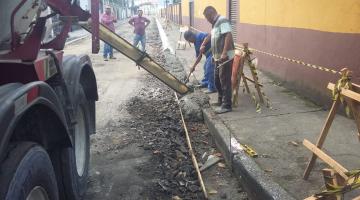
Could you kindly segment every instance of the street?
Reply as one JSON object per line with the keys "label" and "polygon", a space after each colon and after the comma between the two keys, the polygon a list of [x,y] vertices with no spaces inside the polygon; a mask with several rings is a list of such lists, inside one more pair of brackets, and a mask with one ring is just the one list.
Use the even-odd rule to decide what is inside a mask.
{"label": "street", "polygon": [[[91,54],[91,39],[87,38],[67,46],[64,54],[76,54],[81,53],[88,54],[91,58],[98,83],[99,99],[97,103],[97,133],[91,137],[91,155],[90,176],[85,200],[106,199],[174,199],[178,198],[185,199],[203,199],[203,195],[188,153],[177,104],[174,99],[173,92],[159,81],[152,77],[144,69],[138,70],[134,63],[119,53],[115,53],[116,60],[103,61],[102,54]],[[203,172],[204,179],[211,199],[247,199],[247,196],[225,165],[224,160],[220,164]],[[200,162],[205,162],[207,155],[218,153],[206,127],[203,123],[189,123],[196,154]],[[152,23],[148,29],[147,50],[150,55],[156,53],[157,58],[161,43],[157,31],[156,24]],[[132,29],[127,23],[121,23],[117,30],[118,34],[130,41],[132,40]]]}

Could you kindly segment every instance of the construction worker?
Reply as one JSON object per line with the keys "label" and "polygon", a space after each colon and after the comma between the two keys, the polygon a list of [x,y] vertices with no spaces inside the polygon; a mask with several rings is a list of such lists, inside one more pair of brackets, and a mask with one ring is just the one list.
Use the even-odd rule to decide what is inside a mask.
{"label": "construction worker", "polygon": [[142,10],[138,10],[138,15],[134,17],[133,17],[129,20],[129,24],[133,26],[134,28],[135,38],[134,36],[133,46],[137,46],[140,41],[142,46],[142,51],[145,51],[146,37],[145,30],[150,23],[150,20],[144,17],[143,16],[143,12]]}
{"label": "construction worker", "polygon": [[205,8],[203,13],[208,22],[212,24],[212,28],[211,32],[204,40],[201,46],[200,51],[202,53],[206,52],[206,47],[207,43],[211,41],[211,47],[214,63],[215,61],[215,84],[218,91],[218,102],[214,105],[221,106],[216,109],[215,113],[220,114],[232,111],[231,93],[232,94],[231,84],[231,80],[233,59],[235,55],[234,49],[234,44],[231,31],[231,25],[228,19],[224,17],[219,15],[214,7],[209,6]]}
{"label": "construction worker", "polygon": [[[102,16],[101,19],[101,23],[112,31],[115,32],[115,27],[114,23],[118,22],[117,21],[116,17],[112,15],[111,11],[111,7],[110,6],[106,6],[105,12]],[[106,43],[104,43],[104,49],[103,53],[104,61],[108,61],[108,55],[110,59],[116,59],[113,55],[113,47]]]}
{"label": "construction worker", "polygon": [[[212,93],[216,92],[216,90],[214,80],[214,66],[212,62],[212,58],[211,49],[210,51],[211,46],[210,41],[206,46],[205,52],[206,60],[206,61],[203,68],[204,68],[204,76],[201,82],[200,87],[206,87],[208,90],[204,93]],[[184,36],[185,40],[189,42],[194,44],[197,59],[193,66],[191,67],[190,72],[191,74],[195,69],[195,68],[201,60],[202,56],[201,52],[200,54],[200,49],[201,45],[208,34],[203,32],[197,33],[196,34],[189,30],[184,33]]]}

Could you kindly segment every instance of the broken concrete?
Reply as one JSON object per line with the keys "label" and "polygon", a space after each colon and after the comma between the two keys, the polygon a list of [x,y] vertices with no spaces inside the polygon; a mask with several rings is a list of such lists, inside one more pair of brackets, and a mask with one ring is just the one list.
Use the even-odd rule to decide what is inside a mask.
{"label": "broken concrete", "polygon": [[188,121],[203,121],[203,117],[202,110],[204,108],[209,107],[209,97],[200,91],[196,90],[194,92],[187,95],[186,95],[180,99],[180,105],[184,113],[184,118]]}

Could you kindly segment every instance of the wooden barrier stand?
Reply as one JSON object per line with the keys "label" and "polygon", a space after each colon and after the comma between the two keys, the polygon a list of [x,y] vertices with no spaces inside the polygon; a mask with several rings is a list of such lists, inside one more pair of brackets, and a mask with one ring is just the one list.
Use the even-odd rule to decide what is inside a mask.
{"label": "wooden barrier stand", "polygon": [[[237,51],[234,60],[232,72],[232,79],[231,77],[232,83],[232,98],[233,106],[237,106],[238,104],[239,87],[242,79],[242,81],[247,92],[248,93],[250,94],[250,90],[249,88],[248,81],[254,84],[256,90],[260,101],[262,103],[264,103],[264,98],[266,98],[264,94],[261,90],[261,87],[263,87],[263,85],[259,83],[259,79],[257,75],[256,67],[252,61],[251,57],[250,57],[252,53],[251,52],[248,47],[248,43],[244,43],[242,52]],[[252,78],[245,76],[244,72],[244,68],[245,64],[250,67],[250,71],[252,76]],[[267,102],[267,103],[269,107],[269,102]]]}
{"label": "wooden barrier stand", "polygon": [[[303,176],[304,179],[307,180],[315,164],[317,158],[319,158],[333,168],[331,169],[324,169],[323,172],[326,184],[329,183],[336,186],[343,186],[347,183],[351,183],[354,179],[350,179],[346,174],[348,170],[325,153],[321,149],[324,143],[334,119],[337,112],[342,101],[348,105],[358,129],[358,133],[360,133],[360,114],[357,108],[360,104],[360,86],[350,82],[351,76],[350,71],[345,68],[341,71],[342,73],[342,78],[338,81],[336,85],[330,82],[327,87],[329,90],[333,91],[334,96],[334,100],[331,108],[321,132],[315,145],[305,139],[302,144],[311,151],[314,152],[308,164]],[[326,198],[316,197],[313,196],[306,199],[307,200],[315,199],[338,200],[343,198],[339,195],[335,196],[329,197]]]}

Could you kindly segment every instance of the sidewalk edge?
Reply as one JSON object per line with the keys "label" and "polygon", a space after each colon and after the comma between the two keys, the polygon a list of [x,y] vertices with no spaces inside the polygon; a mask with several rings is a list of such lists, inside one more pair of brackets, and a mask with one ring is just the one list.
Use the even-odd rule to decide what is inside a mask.
{"label": "sidewalk edge", "polygon": [[[252,158],[248,157],[244,151],[232,148],[232,150],[229,149],[231,132],[220,118],[214,114],[211,108],[206,108],[208,109],[203,109],[204,120],[218,148],[224,156],[227,163],[231,166],[231,157],[233,157],[232,164],[232,169],[235,174],[242,185],[252,199],[266,200],[270,199],[279,200],[291,200],[295,199],[278,184],[269,178],[260,168],[255,162]],[[235,138],[231,138],[231,142],[234,146],[237,142]]]}

